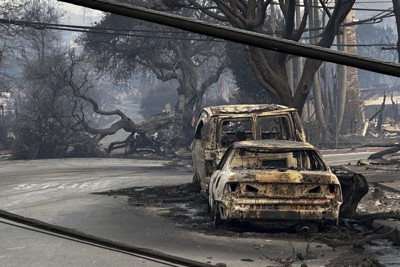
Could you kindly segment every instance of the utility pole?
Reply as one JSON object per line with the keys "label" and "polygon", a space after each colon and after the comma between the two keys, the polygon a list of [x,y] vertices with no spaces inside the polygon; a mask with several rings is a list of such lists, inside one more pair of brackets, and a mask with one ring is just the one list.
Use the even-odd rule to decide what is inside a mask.
{"label": "utility pole", "polygon": [[400,61],[400,0],[392,0],[393,4],[394,13],[396,21],[398,37],[397,45],[398,59],[399,63]]}

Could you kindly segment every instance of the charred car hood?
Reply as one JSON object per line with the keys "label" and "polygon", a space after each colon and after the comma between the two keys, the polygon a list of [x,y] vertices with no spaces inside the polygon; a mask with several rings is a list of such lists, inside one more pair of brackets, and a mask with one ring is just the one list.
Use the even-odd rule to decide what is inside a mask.
{"label": "charred car hood", "polygon": [[229,176],[229,182],[255,182],[278,183],[302,183],[325,184],[339,184],[337,177],[331,173],[327,171],[304,171],[290,170],[282,171],[246,170],[234,172]]}

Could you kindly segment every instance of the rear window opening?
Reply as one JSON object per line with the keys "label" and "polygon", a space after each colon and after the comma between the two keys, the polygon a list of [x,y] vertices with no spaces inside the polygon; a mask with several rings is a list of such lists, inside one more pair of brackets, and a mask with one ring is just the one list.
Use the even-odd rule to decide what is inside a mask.
{"label": "rear window opening", "polygon": [[247,118],[243,119],[226,119],[222,121],[220,131],[220,143],[222,147],[227,147],[231,145],[236,141],[253,140],[253,123],[251,118]]}
{"label": "rear window opening", "polygon": [[247,169],[270,170],[276,170],[285,171],[289,170],[306,171],[326,171],[327,167],[315,151],[306,149],[305,150],[279,151],[271,151],[271,149],[255,148],[238,148],[231,159],[230,166],[233,169]]}
{"label": "rear window opening", "polygon": [[290,139],[288,118],[285,116],[270,116],[266,117],[262,117],[258,118],[259,132],[260,139],[268,139],[287,140],[292,139],[291,137]]}
{"label": "rear window opening", "polygon": [[276,169],[279,168],[286,168],[287,166],[287,160],[285,159],[278,159],[276,160],[263,160],[262,163],[262,167],[265,168],[269,169],[270,168]]}

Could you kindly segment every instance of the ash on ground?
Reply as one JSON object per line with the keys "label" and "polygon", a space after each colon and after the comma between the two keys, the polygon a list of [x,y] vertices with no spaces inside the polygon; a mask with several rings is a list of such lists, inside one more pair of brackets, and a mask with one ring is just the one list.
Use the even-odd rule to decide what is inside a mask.
{"label": "ash on ground", "polygon": [[[150,208],[156,212],[156,216],[163,216],[175,221],[177,226],[204,234],[246,238],[262,238],[271,237],[295,239],[306,239],[311,238],[306,236],[299,236],[295,231],[288,229],[274,229],[256,228],[253,226],[245,223],[239,224],[226,224],[215,229],[207,212],[207,201],[200,193],[193,190],[191,183],[177,185],[150,187],[135,187],[99,193],[113,196],[122,195],[129,196],[128,201],[130,205],[146,208]],[[387,246],[379,246],[369,245],[365,247],[354,247],[348,252],[341,255],[326,266],[363,266],[368,267],[397,266],[389,264],[384,265],[380,262],[388,256],[381,250],[388,250]],[[400,200],[395,192],[393,193],[370,187],[370,191],[359,204],[358,212],[376,212],[389,211],[397,206]],[[340,226],[323,229],[318,235],[337,240],[348,241],[365,238],[365,230]],[[297,260],[301,261],[304,255],[296,255]],[[389,246],[391,250],[399,248],[393,246]]]}
{"label": "ash on ground", "polygon": [[[130,205],[146,208],[151,208],[156,211],[156,215],[167,217],[176,222],[177,226],[188,229],[194,230],[208,234],[216,234],[229,235],[241,233],[243,235],[259,235],[263,233],[269,234],[290,235],[292,238],[297,236],[293,229],[269,229],[261,228],[245,223],[234,223],[215,228],[207,211],[207,202],[206,198],[194,190],[191,183],[167,186],[145,187],[135,187],[104,192],[102,194],[113,195],[125,195],[129,197],[128,201]],[[359,205],[359,212],[366,212],[385,211],[395,207],[400,201],[395,195],[384,192],[378,197],[370,192],[364,198]],[[340,232],[344,238],[353,238],[359,233],[345,227],[330,227],[322,230],[322,233],[333,233],[336,237]],[[382,207],[387,208],[382,211]]]}
{"label": "ash on ground", "polygon": [[373,186],[369,188],[369,192],[363,198],[359,204],[357,209],[357,213],[369,213],[388,212],[395,211],[399,210],[400,204],[400,197],[399,193],[385,190],[379,187],[373,187]]}

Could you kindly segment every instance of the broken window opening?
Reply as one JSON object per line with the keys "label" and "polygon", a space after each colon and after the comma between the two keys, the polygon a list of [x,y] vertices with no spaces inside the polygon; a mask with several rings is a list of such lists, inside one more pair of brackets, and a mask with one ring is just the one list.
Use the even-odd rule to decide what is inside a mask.
{"label": "broken window opening", "polygon": [[272,152],[269,150],[263,150],[258,148],[252,149],[245,149],[239,148],[234,154],[230,162],[231,168],[236,169],[277,169],[283,171],[292,170],[323,171],[327,171],[326,167],[320,159],[319,159],[317,154],[311,150],[291,151]]}
{"label": "broken window opening", "polygon": [[268,117],[261,117],[258,119],[259,125],[259,135],[261,139],[270,139],[285,140],[289,140],[289,133],[288,135],[289,127],[288,119],[285,115],[280,117],[276,116],[272,117],[270,116]]}
{"label": "broken window opening", "polygon": [[244,119],[226,119],[222,121],[220,131],[220,142],[222,147],[227,147],[231,145],[236,141],[251,140],[253,139],[253,124],[251,118],[246,118]]}
{"label": "broken window opening", "polygon": [[201,139],[201,131],[204,125],[203,121],[200,121],[198,125],[195,133],[195,137],[193,138],[197,139]]}
{"label": "broken window opening", "polygon": [[262,168],[273,169],[283,168],[287,168],[287,160],[285,159],[277,159],[275,160],[263,160],[262,163]]}

